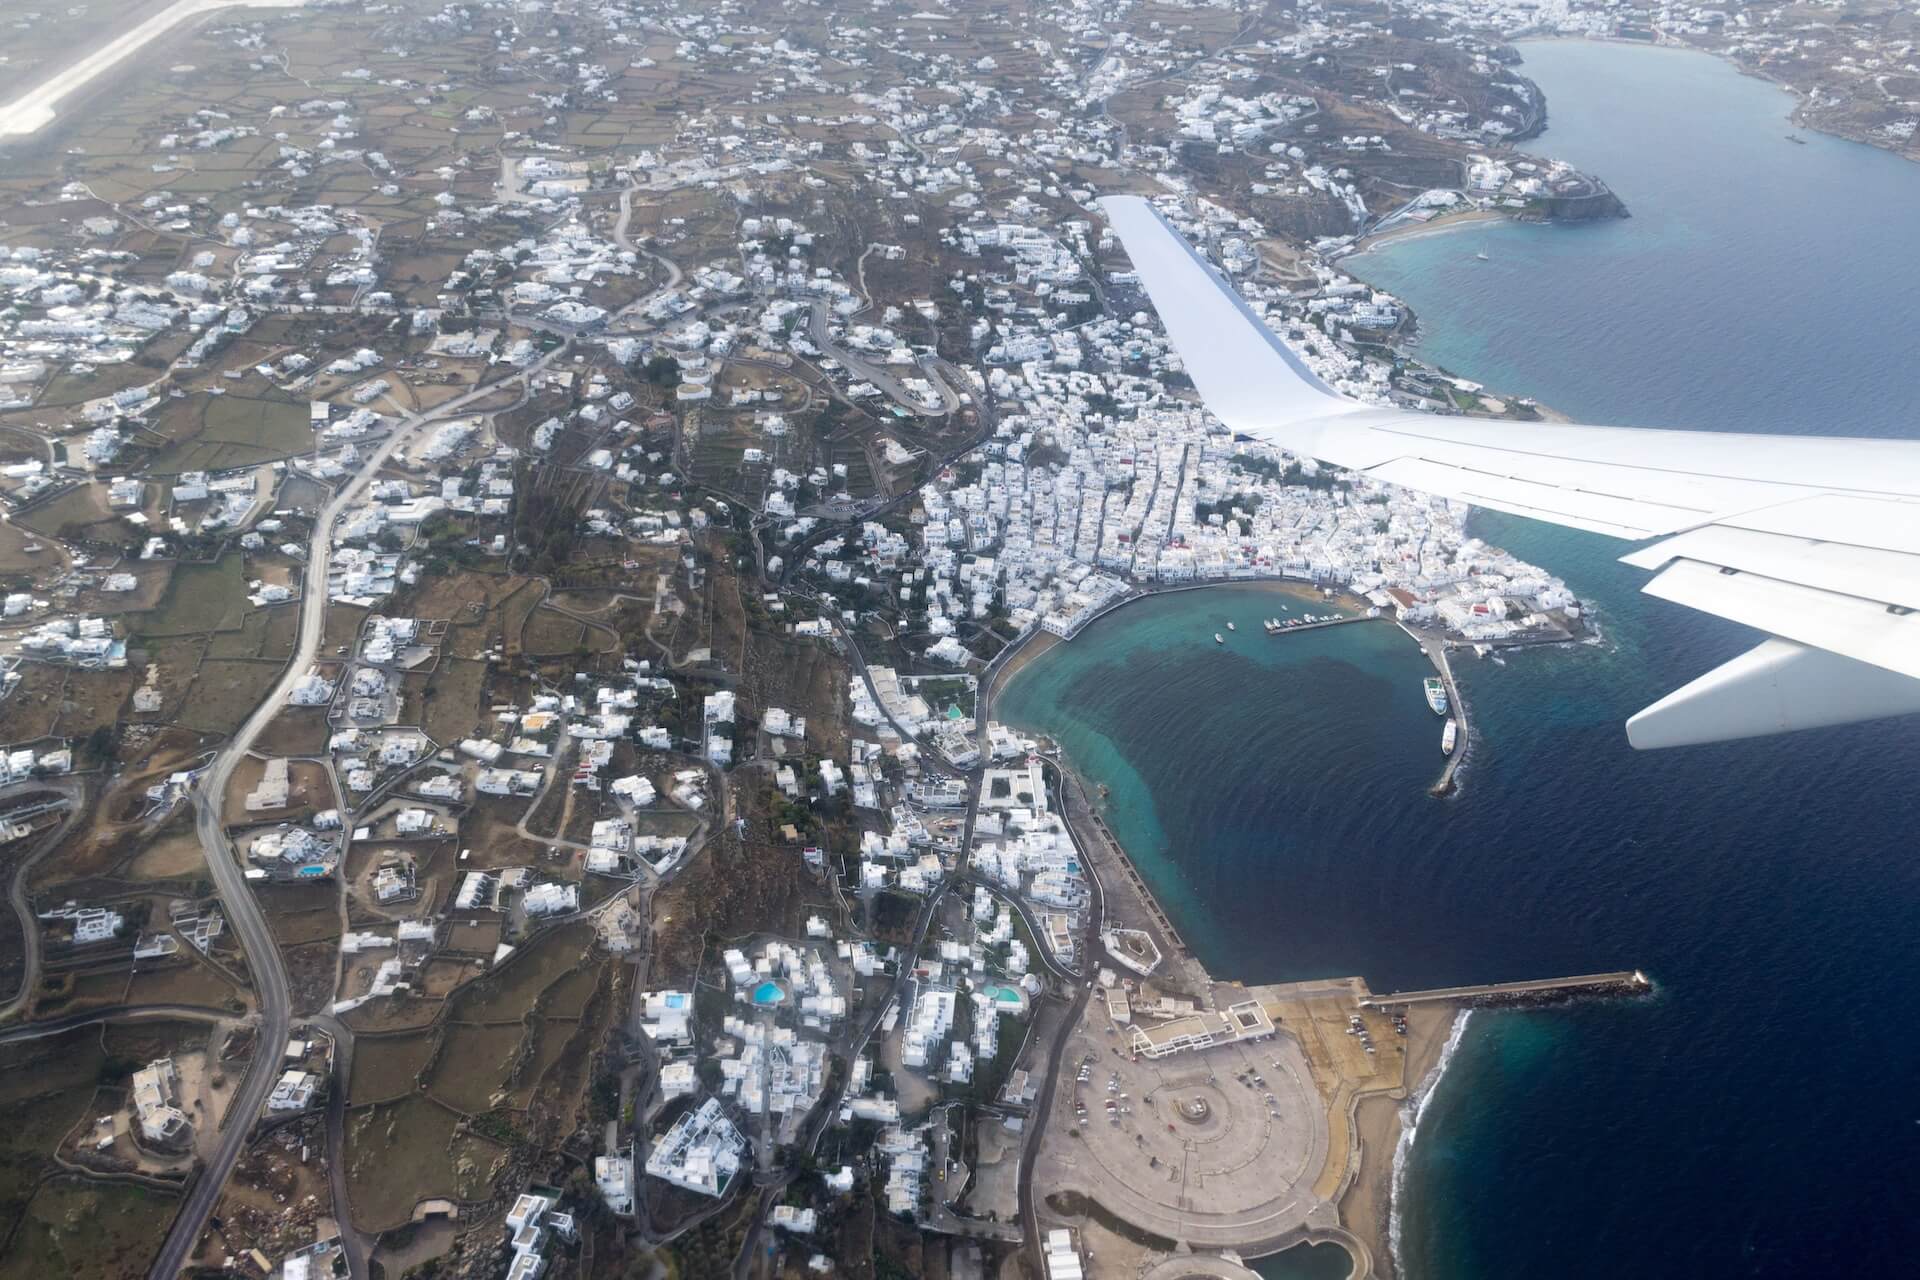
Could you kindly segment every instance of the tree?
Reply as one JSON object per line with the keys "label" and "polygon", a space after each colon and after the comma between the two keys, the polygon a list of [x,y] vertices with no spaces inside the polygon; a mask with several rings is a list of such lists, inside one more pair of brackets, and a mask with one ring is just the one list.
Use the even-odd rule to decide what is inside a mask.
{"label": "tree", "polygon": [[83,741],[81,750],[84,758],[93,763],[108,763],[116,755],[119,740],[117,725],[101,724],[92,729]]}
{"label": "tree", "polygon": [[645,365],[645,376],[651,384],[662,387],[677,385],[680,380],[680,366],[677,360],[669,355],[661,354],[650,358]]}

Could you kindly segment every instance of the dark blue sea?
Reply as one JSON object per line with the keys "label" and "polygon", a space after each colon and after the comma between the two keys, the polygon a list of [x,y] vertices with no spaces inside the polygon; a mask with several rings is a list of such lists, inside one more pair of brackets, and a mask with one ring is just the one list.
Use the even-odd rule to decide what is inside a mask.
{"label": "dark blue sea", "polygon": [[[1649,1000],[1475,1015],[1421,1122],[1407,1161],[1399,1251],[1417,1280],[1541,1277],[1794,1277],[1920,1274],[1920,723],[1898,721],[1667,753],[1633,753],[1620,727],[1631,712],[1754,643],[1756,634],[1637,594],[1645,575],[1614,562],[1625,547],[1605,539],[1477,512],[1474,531],[1558,573],[1596,606],[1606,643],[1460,666],[1475,734],[1460,796],[1436,801],[1424,792],[1440,765],[1439,725],[1420,697],[1425,661],[1396,629],[1374,624],[1268,639],[1257,620],[1281,611],[1274,596],[1234,587],[1132,605],[1027,669],[996,706],[999,717],[1056,735],[1083,772],[1112,786],[1112,820],[1190,942],[1217,975],[1264,981],[1357,973],[1382,989],[1643,967],[1659,985]],[[1816,134],[1788,143],[1788,97],[1705,56],[1611,45],[1543,43],[1522,48],[1550,103],[1550,131],[1530,146],[1602,174],[1632,208],[1632,219],[1577,227],[1498,225],[1398,242],[1346,265],[1416,308],[1425,357],[1501,391],[1530,395],[1581,420],[1701,428],[1920,436],[1920,165]],[[1224,647],[1210,641],[1229,617],[1240,625]]]}

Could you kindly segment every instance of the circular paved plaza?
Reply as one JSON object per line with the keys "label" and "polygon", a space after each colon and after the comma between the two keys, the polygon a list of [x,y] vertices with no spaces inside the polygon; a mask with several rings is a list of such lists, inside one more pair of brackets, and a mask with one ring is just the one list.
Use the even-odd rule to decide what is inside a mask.
{"label": "circular paved plaza", "polygon": [[[1115,1051],[1115,1037],[1079,1035],[1068,1048],[1039,1176],[1044,1187],[1080,1190],[1137,1225],[1176,1239],[1225,1245],[1269,1237],[1301,1224],[1318,1204],[1309,1191],[1327,1155],[1326,1117],[1296,1043],[1287,1036],[1136,1062]],[[1083,1063],[1089,1078],[1078,1080]]]}

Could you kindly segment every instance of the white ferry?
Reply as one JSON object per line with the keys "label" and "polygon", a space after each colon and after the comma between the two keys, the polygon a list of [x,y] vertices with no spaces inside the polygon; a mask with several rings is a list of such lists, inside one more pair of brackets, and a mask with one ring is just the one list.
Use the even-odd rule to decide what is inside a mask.
{"label": "white ferry", "polygon": [[1220,633],[1216,632],[1213,636],[1214,641],[1218,644],[1224,644],[1224,638]]}
{"label": "white ferry", "polygon": [[1232,620],[1226,623],[1227,630],[1230,632],[1237,630],[1235,623]]}
{"label": "white ferry", "polygon": [[1454,748],[1457,736],[1457,721],[1450,717],[1446,721],[1443,731],[1442,744],[1443,754],[1450,755]]}
{"label": "white ferry", "polygon": [[1424,680],[1424,690],[1427,703],[1436,715],[1446,716],[1449,706],[1445,685],[1441,679],[1435,677]]}

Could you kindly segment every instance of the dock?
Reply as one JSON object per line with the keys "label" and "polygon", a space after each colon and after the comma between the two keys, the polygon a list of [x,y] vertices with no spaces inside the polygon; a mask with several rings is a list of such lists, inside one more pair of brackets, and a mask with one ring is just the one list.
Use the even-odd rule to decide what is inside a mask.
{"label": "dock", "polygon": [[1376,617],[1363,614],[1352,614],[1311,622],[1302,622],[1292,626],[1283,626],[1279,631],[1265,633],[1274,636],[1282,636],[1325,628],[1381,620]]}
{"label": "dock", "polygon": [[1430,794],[1437,797],[1449,796],[1455,789],[1455,775],[1465,759],[1470,739],[1470,733],[1466,705],[1455,680],[1446,653],[1444,635],[1423,633],[1404,622],[1396,621],[1396,625],[1419,645],[1435,667],[1445,687],[1450,715],[1457,721],[1456,740],[1437,780],[1429,789]]}
{"label": "dock", "polygon": [[1382,994],[1369,994],[1358,1001],[1361,1007],[1384,1010],[1425,1004],[1448,1003],[1481,1006],[1486,1005],[1547,1003],[1580,995],[1641,994],[1651,990],[1652,983],[1641,970],[1608,973]]}

